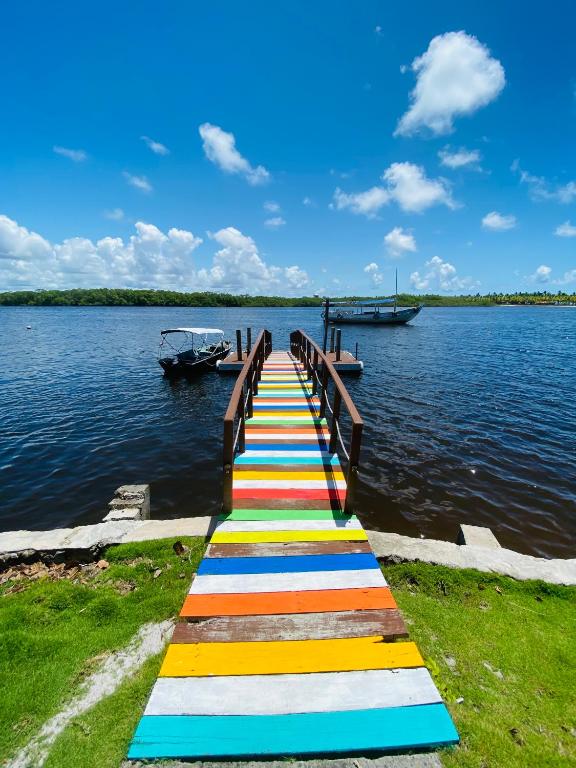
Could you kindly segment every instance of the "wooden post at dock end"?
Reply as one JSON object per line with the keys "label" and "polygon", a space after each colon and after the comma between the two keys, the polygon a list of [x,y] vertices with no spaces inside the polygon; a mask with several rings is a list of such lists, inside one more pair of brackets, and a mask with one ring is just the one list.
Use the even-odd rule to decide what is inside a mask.
{"label": "wooden post at dock end", "polygon": [[251,351],[252,338],[251,327],[246,328],[246,335],[247,339],[246,344],[246,352],[248,355]]}
{"label": "wooden post at dock end", "polygon": [[324,330],[323,345],[322,350],[326,355],[327,347],[327,340],[329,320],[329,307],[330,303],[329,298],[326,298],[324,305],[325,309],[324,316]]}
{"label": "wooden post at dock end", "polygon": [[237,355],[237,359],[238,361],[242,361],[243,357],[242,348],[242,335],[241,330],[236,330],[236,335]]}
{"label": "wooden post at dock end", "polygon": [[335,359],[338,363],[341,359],[341,329],[337,329],[336,332],[336,355]]}
{"label": "wooden post at dock end", "polygon": [[330,354],[334,352],[335,332],[335,326],[331,326],[330,339],[330,350],[329,348]]}

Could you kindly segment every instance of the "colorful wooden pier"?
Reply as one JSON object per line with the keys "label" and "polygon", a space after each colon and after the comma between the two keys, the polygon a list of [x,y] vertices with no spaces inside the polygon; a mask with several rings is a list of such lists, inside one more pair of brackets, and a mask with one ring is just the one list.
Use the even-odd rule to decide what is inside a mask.
{"label": "colorful wooden pier", "polygon": [[[415,644],[407,640],[408,633],[359,520],[350,510],[357,466],[361,420],[336,374],[317,346],[301,332],[292,336],[291,352],[272,352],[270,335],[262,332],[237,382],[225,421],[224,450],[224,516],[216,529],[189,592],[159,674],[129,750],[129,759],[279,756],[405,751],[455,744],[459,739],[449,714]],[[335,451],[342,402],[352,415],[352,438],[346,474]],[[329,378],[334,386],[334,399],[329,403]],[[329,430],[326,414],[332,411]]]}

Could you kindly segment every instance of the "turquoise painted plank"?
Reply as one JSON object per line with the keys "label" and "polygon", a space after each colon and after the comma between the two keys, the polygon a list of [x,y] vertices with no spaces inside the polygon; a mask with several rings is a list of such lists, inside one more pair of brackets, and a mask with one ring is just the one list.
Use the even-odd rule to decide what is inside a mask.
{"label": "turquoise painted plank", "polygon": [[350,570],[379,569],[379,564],[373,554],[331,554],[329,555],[289,555],[281,557],[246,557],[204,558],[197,570],[198,575],[268,574],[273,573],[293,573],[325,571]]}
{"label": "turquoise painted plank", "polygon": [[454,744],[458,742],[458,735],[444,704],[425,705],[379,709],[305,714],[244,716],[142,716],[128,753],[130,759],[185,758],[320,754],[347,752],[405,750]]}

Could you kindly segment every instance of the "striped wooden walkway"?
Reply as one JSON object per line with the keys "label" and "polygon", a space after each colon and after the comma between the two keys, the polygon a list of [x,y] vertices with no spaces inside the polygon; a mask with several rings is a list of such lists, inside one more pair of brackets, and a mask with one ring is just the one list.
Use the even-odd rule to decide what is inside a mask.
{"label": "striped wooden walkway", "polygon": [[246,451],[234,461],[233,512],[219,523],[181,611],[182,622],[178,624],[128,753],[132,759],[271,756],[346,753],[430,748],[457,743],[458,734],[415,644],[408,641],[406,628],[358,519],[342,513],[346,484],[337,456],[329,454],[326,421],[317,417],[318,404],[300,364],[288,353],[272,353],[265,364],[252,418],[246,423]]}

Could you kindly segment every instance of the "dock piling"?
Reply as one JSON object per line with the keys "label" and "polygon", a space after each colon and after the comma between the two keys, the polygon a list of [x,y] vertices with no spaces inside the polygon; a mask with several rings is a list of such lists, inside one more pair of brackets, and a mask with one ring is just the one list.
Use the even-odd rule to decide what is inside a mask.
{"label": "dock piling", "polygon": [[237,357],[238,361],[242,361],[243,357],[242,348],[242,335],[241,330],[237,329],[236,332]]}
{"label": "dock piling", "polygon": [[246,331],[246,338],[247,336],[246,345],[246,353],[250,355],[251,347],[251,327],[248,327]]}
{"label": "dock piling", "polygon": [[336,332],[336,355],[335,359],[338,363],[341,359],[341,329],[337,329]]}

